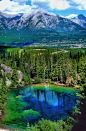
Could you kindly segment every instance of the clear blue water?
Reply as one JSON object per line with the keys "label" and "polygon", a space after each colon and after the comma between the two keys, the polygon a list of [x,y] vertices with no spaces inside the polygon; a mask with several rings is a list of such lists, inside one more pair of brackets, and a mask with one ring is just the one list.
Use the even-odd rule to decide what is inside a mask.
{"label": "clear blue water", "polygon": [[38,121],[38,120],[42,118],[47,119],[49,119],[53,121],[56,121],[60,119],[64,119],[71,115],[71,114],[73,111],[73,107],[77,105],[76,100],[80,99],[77,97],[76,96],[76,92],[78,91],[71,89],[65,89],[67,88],[62,89],[62,87],[57,90],[52,87],[52,88],[44,88],[29,86],[30,87],[20,88],[16,89],[12,91],[8,94],[8,98],[6,106],[6,111],[7,115],[5,119],[5,123],[7,124],[11,123],[12,124],[19,124],[23,123],[23,125],[26,125],[29,121],[29,123],[33,124]]}

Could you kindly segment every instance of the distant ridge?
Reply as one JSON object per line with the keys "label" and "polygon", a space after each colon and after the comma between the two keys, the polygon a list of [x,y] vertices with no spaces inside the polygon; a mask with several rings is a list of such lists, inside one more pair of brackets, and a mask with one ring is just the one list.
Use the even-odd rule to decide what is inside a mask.
{"label": "distant ridge", "polygon": [[78,16],[71,19],[72,21],[85,28],[86,28],[86,17],[83,15],[82,14],[78,15]]}
{"label": "distant ridge", "polygon": [[[74,41],[76,40],[76,36],[78,38],[79,33],[81,37],[82,34],[83,36],[82,32],[86,32],[86,30],[83,26],[78,23],[74,21],[75,18],[72,20],[65,18],[62,17],[58,15],[51,13],[48,12],[44,10],[36,10],[31,12],[30,12],[26,14],[20,14],[12,15],[1,12],[0,13],[0,45],[13,46],[26,46],[35,43],[44,43],[55,42],[55,43],[59,41],[60,42],[62,41],[63,43],[68,42],[69,42],[70,39]],[[76,18],[79,19],[82,21],[82,20],[84,16],[81,15]],[[85,22],[85,17],[84,20]]]}
{"label": "distant ridge", "polygon": [[27,28],[32,29],[47,29],[56,30],[57,32],[62,31],[76,31],[80,29],[80,30],[83,29],[82,27],[69,20],[58,15],[53,14],[43,10],[36,10],[29,13],[25,14],[19,14],[13,15],[7,14],[0,12],[0,20],[2,29],[6,29],[5,28],[10,30],[15,28],[15,29],[19,30],[20,29],[26,28],[27,30]]}

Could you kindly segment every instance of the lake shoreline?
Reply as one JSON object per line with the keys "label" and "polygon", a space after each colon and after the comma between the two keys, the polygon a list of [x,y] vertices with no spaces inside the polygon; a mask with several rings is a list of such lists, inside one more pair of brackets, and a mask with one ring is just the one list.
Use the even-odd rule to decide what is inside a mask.
{"label": "lake shoreline", "polygon": [[[33,84],[23,85],[19,87],[18,87],[15,89],[19,88],[31,86],[35,87],[40,86],[40,90],[42,86],[43,88],[45,85],[46,88],[50,86],[57,88],[61,87],[62,88],[68,89],[72,89],[76,90],[76,88],[71,86],[69,87],[65,84],[51,84],[42,83],[38,84]],[[4,128],[1,123],[0,127],[0,131],[2,130],[3,131],[16,131],[14,129]],[[2,115],[3,115],[3,114],[2,113]]]}
{"label": "lake shoreline", "polygon": [[42,87],[43,86],[47,87],[51,86],[62,87],[72,89],[76,89],[74,90],[79,89],[79,85],[69,86],[65,85],[67,84],[57,83],[56,82],[53,84],[47,83],[49,84],[44,83],[32,84],[23,85],[19,87],[16,88],[18,88],[31,86],[38,86]]}

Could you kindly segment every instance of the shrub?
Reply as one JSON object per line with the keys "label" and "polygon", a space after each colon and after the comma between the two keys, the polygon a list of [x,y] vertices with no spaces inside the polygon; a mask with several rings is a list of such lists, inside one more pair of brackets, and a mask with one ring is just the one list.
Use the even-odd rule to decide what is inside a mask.
{"label": "shrub", "polygon": [[44,83],[44,79],[35,77],[34,80],[34,84]]}

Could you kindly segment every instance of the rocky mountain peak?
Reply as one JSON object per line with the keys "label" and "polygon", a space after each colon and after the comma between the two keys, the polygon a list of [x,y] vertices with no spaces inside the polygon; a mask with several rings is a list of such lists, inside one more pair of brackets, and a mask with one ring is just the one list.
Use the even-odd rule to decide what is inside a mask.
{"label": "rocky mountain peak", "polygon": [[78,16],[71,19],[71,21],[72,21],[85,28],[86,28],[86,17],[82,14],[78,15]]}
{"label": "rocky mountain peak", "polygon": [[86,17],[83,15],[81,14],[77,16],[79,20],[80,19],[85,19],[86,21]]}

